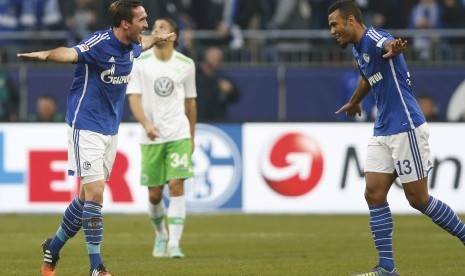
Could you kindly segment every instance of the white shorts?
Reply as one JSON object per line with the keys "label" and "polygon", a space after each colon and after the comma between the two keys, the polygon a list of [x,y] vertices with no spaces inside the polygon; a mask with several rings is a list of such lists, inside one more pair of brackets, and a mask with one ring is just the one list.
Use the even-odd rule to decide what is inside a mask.
{"label": "white shorts", "polygon": [[396,173],[400,179],[401,183],[407,183],[419,180],[427,177],[428,172],[434,167],[431,158],[431,152],[428,141],[429,135],[429,129],[426,123],[413,130],[397,134],[386,136],[375,136],[371,138],[368,145],[364,172],[371,172],[387,173],[391,174]]}
{"label": "white shorts", "polygon": [[80,177],[83,184],[101,180],[108,180],[116,156],[117,140],[117,135],[104,135],[94,132],[86,130],[73,129],[72,127],[68,126],[68,159],[69,169],[68,174]]}

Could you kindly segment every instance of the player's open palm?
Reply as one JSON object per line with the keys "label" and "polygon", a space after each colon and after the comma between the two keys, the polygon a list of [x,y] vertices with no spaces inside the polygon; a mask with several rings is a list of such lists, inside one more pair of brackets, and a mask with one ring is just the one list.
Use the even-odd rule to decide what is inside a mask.
{"label": "player's open palm", "polygon": [[47,53],[43,51],[39,51],[41,52],[22,53],[18,53],[17,56],[19,58],[25,58],[32,59],[36,60],[45,61],[47,57]]}
{"label": "player's open palm", "polygon": [[358,114],[360,117],[362,109],[361,104],[354,104],[349,102],[343,106],[337,111],[336,110],[336,114],[340,114],[344,112],[346,112],[346,115],[349,117],[354,117]]}
{"label": "player's open palm", "polygon": [[401,53],[407,48],[407,40],[403,40],[399,38],[396,39],[391,41],[389,41],[387,48],[387,53],[383,55],[383,58],[391,58]]}

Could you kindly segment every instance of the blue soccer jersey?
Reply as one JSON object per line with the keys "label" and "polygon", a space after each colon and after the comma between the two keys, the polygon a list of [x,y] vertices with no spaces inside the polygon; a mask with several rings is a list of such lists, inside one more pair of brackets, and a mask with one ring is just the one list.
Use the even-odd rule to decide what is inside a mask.
{"label": "blue soccer jersey", "polygon": [[385,53],[384,46],[387,41],[394,39],[390,34],[382,30],[378,30],[371,27],[367,28],[359,43],[354,46],[352,51],[355,59],[356,59],[361,72],[369,82],[376,101],[377,111],[377,115],[374,126],[374,136],[385,136],[408,131],[417,127],[426,122],[425,118],[421,110],[411,89],[410,76],[402,53],[394,57],[389,59],[381,57]]}
{"label": "blue soccer jersey", "polygon": [[75,72],[73,83],[68,96],[67,104],[66,123],[77,129],[88,130],[107,135],[113,135],[117,134],[122,115],[126,89],[133,63],[134,58],[138,57],[142,50],[141,45],[133,43],[129,45],[125,45],[116,38],[112,30],[99,31],[85,38],[81,43],[74,47],[78,53],[78,60]]}

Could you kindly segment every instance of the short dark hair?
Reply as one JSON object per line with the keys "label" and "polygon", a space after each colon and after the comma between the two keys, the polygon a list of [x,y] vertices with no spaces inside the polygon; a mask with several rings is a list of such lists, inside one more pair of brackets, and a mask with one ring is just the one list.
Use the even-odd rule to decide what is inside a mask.
{"label": "short dark hair", "polygon": [[361,10],[353,0],[339,0],[333,3],[332,3],[328,9],[328,15],[332,13],[337,10],[339,10],[341,14],[344,19],[347,19],[352,15],[358,23],[362,24],[363,22],[362,21]]}
{"label": "short dark hair", "polygon": [[178,44],[179,32],[179,28],[177,27],[177,23],[172,19],[168,17],[162,17],[157,19],[156,18],[155,22],[159,20],[162,20],[168,22],[168,23],[171,27],[172,31],[174,32],[176,36],[176,40],[174,42],[174,47],[177,47],[179,43]]}
{"label": "short dark hair", "polygon": [[120,27],[122,21],[124,20],[128,22],[132,22],[133,16],[133,10],[138,7],[143,5],[141,1],[135,0],[119,0],[114,2],[110,5],[110,6],[109,10],[112,17],[113,22],[112,25],[114,27]]}

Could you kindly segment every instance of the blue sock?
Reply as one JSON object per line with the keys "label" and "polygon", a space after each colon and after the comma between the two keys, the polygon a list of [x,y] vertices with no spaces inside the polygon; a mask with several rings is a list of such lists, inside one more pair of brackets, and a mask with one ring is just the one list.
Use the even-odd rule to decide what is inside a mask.
{"label": "blue sock", "polygon": [[459,238],[465,246],[465,225],[448,205],[437,199],[431,196],[430,196],[427,204],[423,211],[423,213],[431,218],[433,222],[451,234]]}
{"label": "blue sock", "polygon": [[69,205],[67,209],[65,210],[61,224],[50,244],[49,249],[52,254],[58,254],[65,244],[67,240],[75,236],[80,229],[82,225],[82,221],[83,203],[77,196]]}
{"label": "blue sock", "polygon": [[100,246],[102,241],[103,227],[103,220],[101,212],[102,207],[103,206],[95,202],[87,201],[84,204],[83,214],[82,219],[82,223],[89,256],[91,266],[91,270],[97,267],[103,262],[100,253]]}
{"label": "blue sock", "polygon": [[379,266],[391,272],[395,267],[393,255],[392,237],[393,229],[393,222],[391,213],[388,202],[382,205],[369,208],[370,212],[370,225],[375,245],[378,252],[379,260]]}

